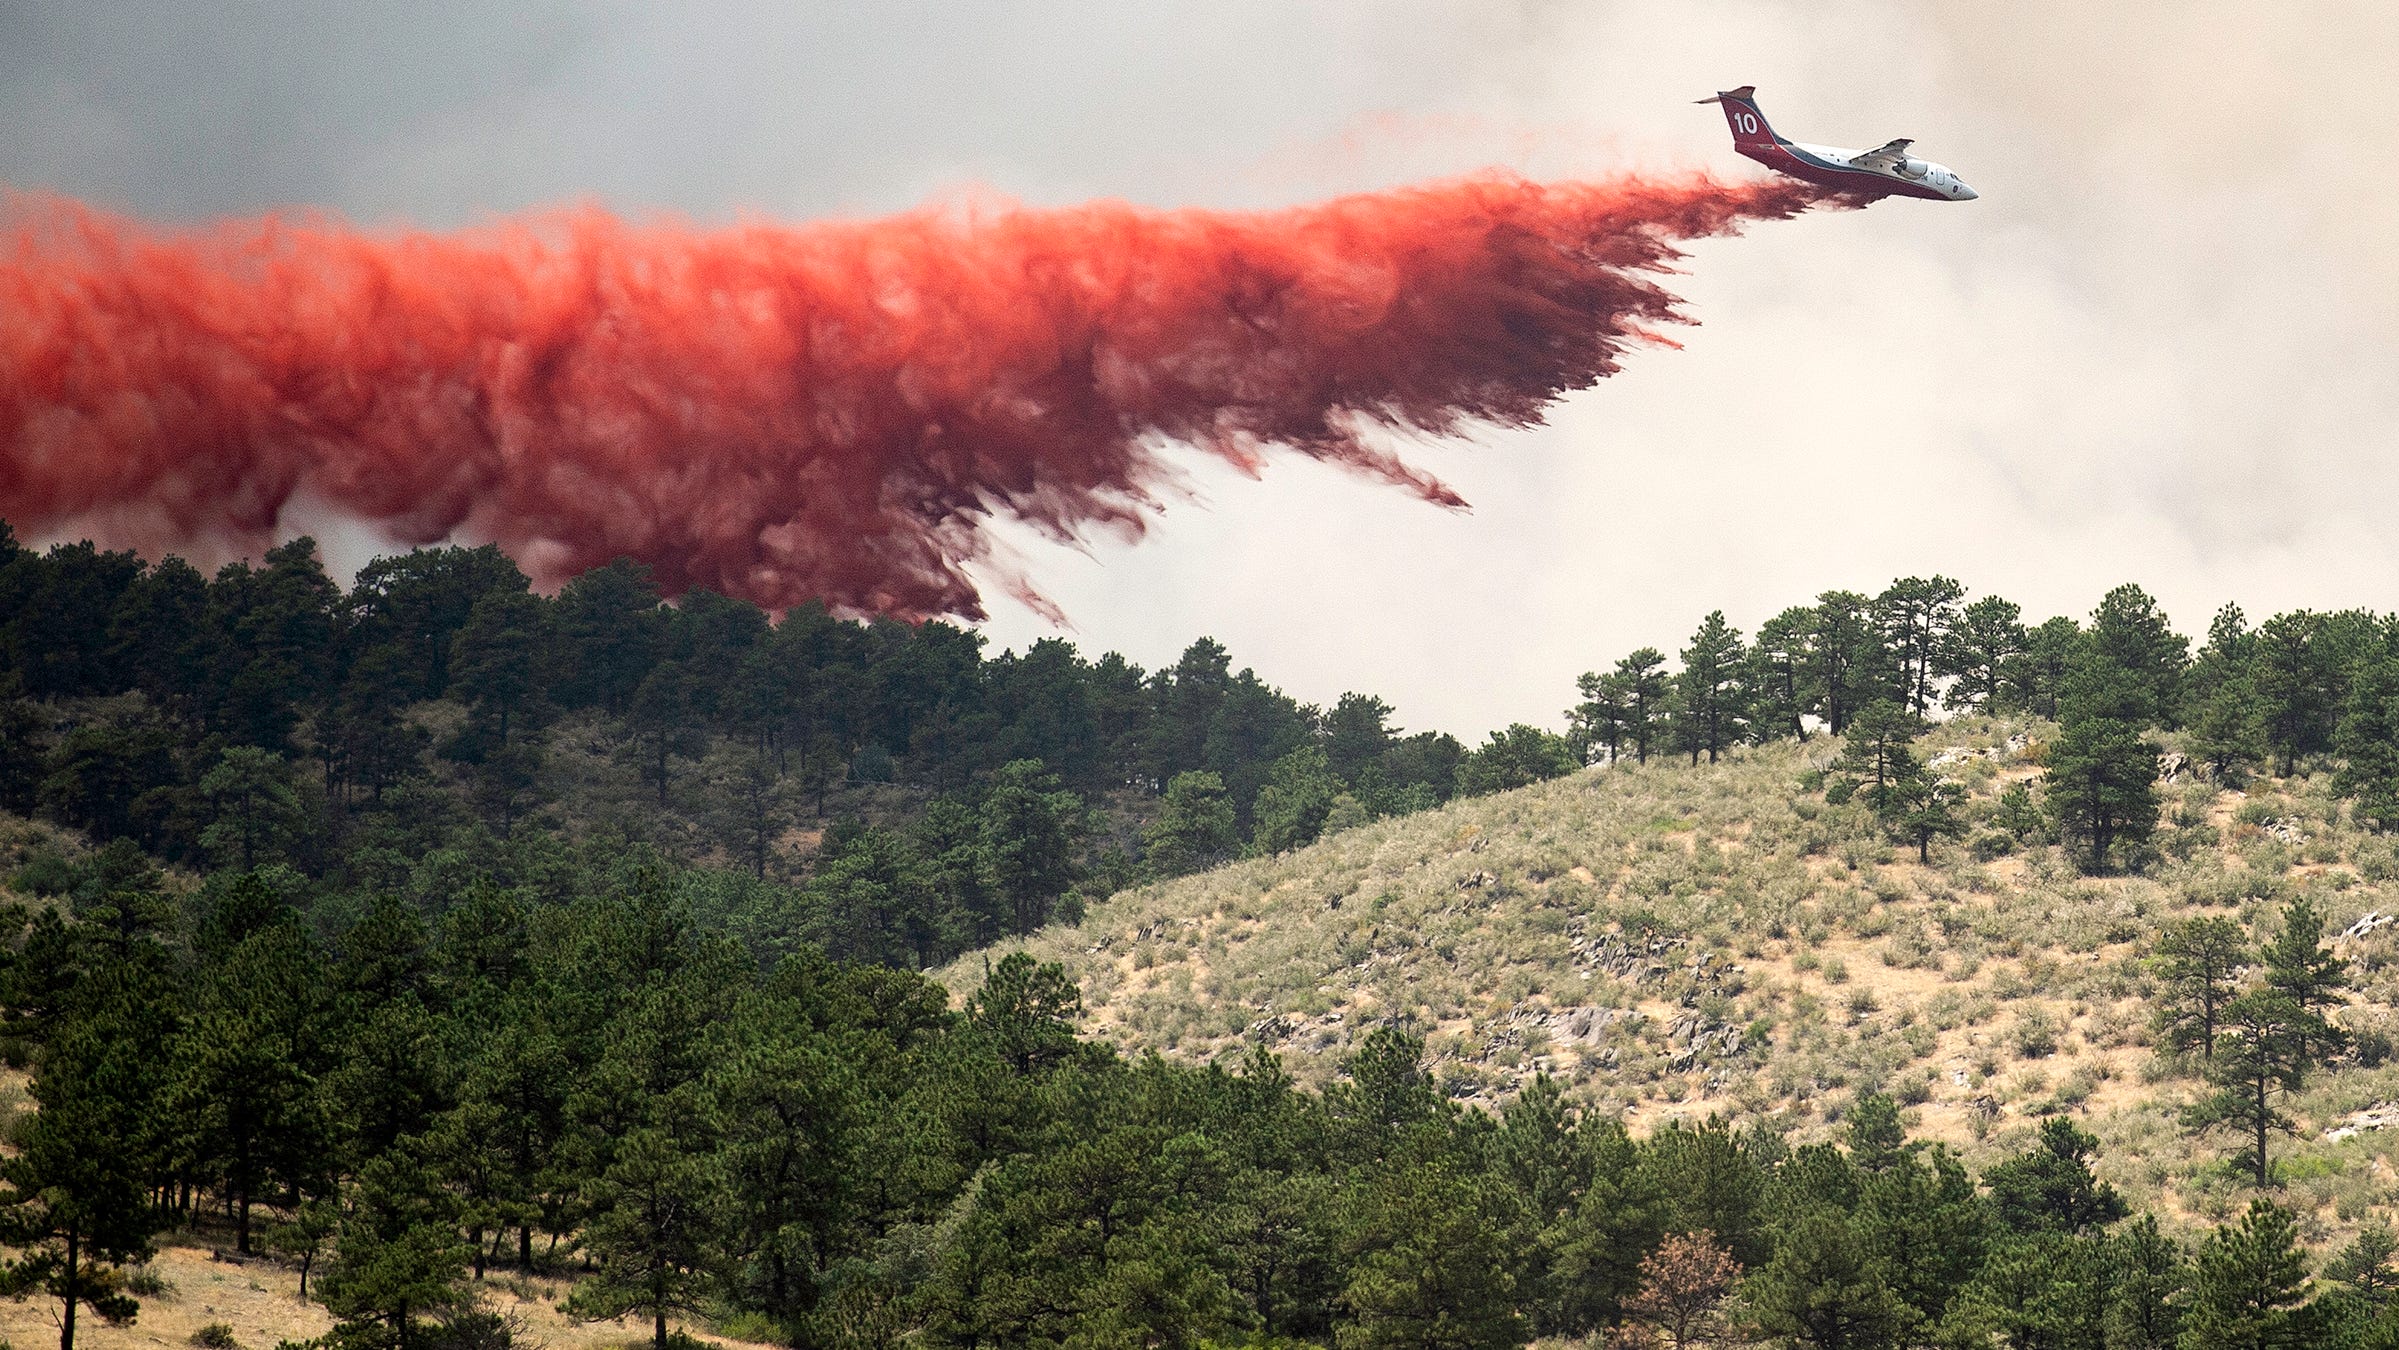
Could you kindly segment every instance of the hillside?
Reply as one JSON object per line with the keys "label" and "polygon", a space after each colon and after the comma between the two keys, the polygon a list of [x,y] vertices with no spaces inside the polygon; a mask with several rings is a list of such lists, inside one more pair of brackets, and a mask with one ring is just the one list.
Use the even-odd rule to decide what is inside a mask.
{"label": "hillside", "polygon": [[[237,1256],[219,1232],[205,1235],[185,1231],[162,1243],[154,1257],[137,1268],[136,1283],[144,1301],[138,1319],[120,1327],[87,1316],[77,1333],[77,1344],[95,1350],[147,1350],[151,1347],[262,1350],[324,1336],[335,1321],[319,1303],[301,1296],[298,1269],[287,1260]],[[638,1341],[642,1328],[624,1319],[580,1323],[560,1311],[570,1281],[508,1272],[473,1284],[470,1303],[500,1320],[520,1344],[551,1350],[612,1350]],[[56,1341],[55,1304],[0,1300],[0,1339],[14,1346],[39,1347]],[[694,1345],[727,1350],[747,1344],[695,1325],[678,1328]]]}
{"label": "hillside", "polygon": [[[2213,1141],[2188,1138],[2175,1117],[2199,1086],[2152,1049],[2146,955],[2162,925],[2198,912],[2230,916],[2268,936],[2286,899],[2307,895],[2338,934],[2370,913],[2399,909],[2399,852],[2351,826],[2322,780],[2255,780],[2245,792],[2194,781],[2170,755],[2161,855],[2140,876],[2084,877],[2048,845],[1982,861],[1963,843],[1935,844],[1931,866],[1887,840],[1860,806],[1830,806],[1800,781],[1834,762],[1839,747],[1821,738],[1733,751],[1722,764],[1628,763],[1339,833],[1304,849],[1122,893],[1023,945],[1040,959],[1062,961],[1083,987],[1090,1029],[1129,1048],[1206,1061],[1263,1038],[1304,1082],[1324,1083],[1368,1027],[1396,1017],[1426,1035],[1436,1077],[1455,1098],[1494,1104],[1545,1070],[1593,1107],[1624,1114],[1636,1130],[1712,1115],[1781,1121],[1799,1138],[1823,1136],[1858,1092],[1881,1088],[1909,1106],[1916,1132],[1955,1143],[1977,1164],[2021,1146],[2041,1117],[2065,1111],[2104,1141],[2099,1168],[2140,1206],[2216,1220],[2247,1201]],[[2328,1234],[2389,1202],[2388,1135],[2341,1126],[2399,1091],[2382,1035],[2399,995],[2387,930],[2333,942],[2360,985],[2344,1018],[2361,1047],[2292,1102],[2303,1137],[2277,1146],[2289,1200]],[[2007,784],[2032,777],[2049,725],[1967,718],[1936,729],[1916,749],[1968,792],[1981,838]],[[967,957],[940,977],[961,994],[979,983],[983,957]]]}

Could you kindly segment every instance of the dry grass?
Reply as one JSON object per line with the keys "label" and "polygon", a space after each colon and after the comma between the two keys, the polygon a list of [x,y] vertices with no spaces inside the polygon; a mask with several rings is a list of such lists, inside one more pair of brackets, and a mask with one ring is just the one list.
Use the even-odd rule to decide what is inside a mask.
{"label": "dry grass", "polygon": [[[164,1242],[146,1270],[166,1283],[165,1293],[142,1298],[140,1315],[129,1327],[109,1327],[85,1313],[78,1319],[77,1344],[95,1350],[190,1350],[194,1333],[215,1322],[230,1326],[242,1350],[271,1350],[283,1340],[306,1340],[326,1333],[333,1321],[320,1304],[299,1299],[297,1269],[265,1257],[237,1258],[228,1251],[197,1244],[189,1235]],[[514,1272],[497,1272],[472,1288],[488,1309],[514,1317],[523,1328],[526,1350],[616,1350],[649,1345],[648,1328],[636,1320],[576,1324],[556,1309],[571,1285],[564,1279],[519,1278]],[[56,1301],[37,1299],[23,1304],[0,1300],[0,1338],[21,1350],[57,1343]],[[751,1345],[677,1322],[676,1329],[701,1340],[733,1350]]]}
{"label": "dry grass", "polygon": [[[1982,1161],[2021,1146],[2047,1114],[2069,1112],[2104,1140],[2103,1170],[2139,1202],[2191,1221],[2218,1218],[2246,1201],[2209,1144],[2186,1139],[2173,1119],[2196,1085],[2154,1063],[2143,958],[2161,925],[2196,912],[2227,913],[2270,929],[2282,900],[2306,893],[2340,930],[2369,909],[2399,910],[2399,850],[2351,827],[2321,779],[2254,785],[2248,794],[2169,784],[2162,856],[2139,877],[2082,878],[2054,848],[1980,862],[1961,844],[1936,845],[1931,866],[1886,840],[1859,807],[1828,807],[1798,781],[1837,753],[1821,739],[1740,752],[1716,767],[1671,761],[1613,767],[1342,833],[1303,850],[1123,893],[1022,945],[1081,980],[1094,1032],[1127,1046],[1207,1061],[1264,1037],[1302,1080],[1322,1084],[1367,1027],[1397,1017],[1426,1035],[1436,1077],[1460,1100],[1496,1105],[1539,1070],[1639,1128],[1715,1114],[1773,1122],[1801,1137],[1830,1135],[1858,1091],[1889,1090],[1911,1109],[1914,1128]],[[2284,1147],[2288,1193],[2324,1234],[2390,1208],[2395,1182],[2386,1133],[2328,1143],[2317,1136],[2360,1107],[2399,1097],[2399,1066],[2323,1074],[2293,1106],[2310,1135]],[[1979,834],[2006,785],[2033,777],[2043,728],[1967,718],[1935,730],[1920,751],[1955,750],[1943,770],[1969,787]],[[2351,1025],[2399,1021],[2399,944],[2381,934],[2344,950],[2362,979]],[[960,994],[980,980],[979,955],[937,973]]]}

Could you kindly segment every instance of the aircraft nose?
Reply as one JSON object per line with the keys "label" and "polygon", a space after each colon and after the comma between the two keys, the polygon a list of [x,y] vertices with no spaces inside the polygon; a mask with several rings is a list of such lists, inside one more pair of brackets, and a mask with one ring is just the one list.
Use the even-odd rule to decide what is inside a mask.
{"label": "aircraft nose", "polygon": [[1970,186],[1961,181],[1957,186],[1957,200],[1977,200],[1980,194]]}

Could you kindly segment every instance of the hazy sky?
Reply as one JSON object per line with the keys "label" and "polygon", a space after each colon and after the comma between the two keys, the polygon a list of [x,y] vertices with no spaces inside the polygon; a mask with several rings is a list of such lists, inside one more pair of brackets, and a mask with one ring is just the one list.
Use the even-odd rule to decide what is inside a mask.
{"label": "hazy sky", "polygon": [[[1159,665],[1202,632],[1304,699],[1364,688],[1394,700],[1405,724],[1473,734],[1513,719],[1555,724],[1579,673],[1646,643],[1673,651],[1711,606],[1743,627],[1820,591],[1939,571],[2046,613],[2084,613],[2110,584],[2138,579],[2193,633],[2217,605],[2398,607],[2399,191],[2382,88],[2399,64],[2399,5],[2213,4],[1550,3],[1482,1],[738,4],[34,4],[0,1],[0,183],[61,191],[162,221],[299,206],[441,226],[570,198],[712,218],[878,213],[972,186],[1048,204],[1106,195],[1161,205],[1269,205],[1498,164],[1545,176],[1702,164],[1741,174],[1716,111],[1689,100],[1749,82],[1784,135],[1858,147],[1906,134],[1981,190],[1972,204],[1896,201],[1699,245],[1679,286],[1702,326],[1558,408],[1547,427],[1417,452],[1475,505],[1463,516],[1301,461],[1250,479],[1195,463],[1191,491],[1138,546],[1021,544],[1020,561],[1072,618],[1077,643]],[[1052,631],[995,599],[995,647]],[[337,566],[362,562],[374,542],[317,519]]]}

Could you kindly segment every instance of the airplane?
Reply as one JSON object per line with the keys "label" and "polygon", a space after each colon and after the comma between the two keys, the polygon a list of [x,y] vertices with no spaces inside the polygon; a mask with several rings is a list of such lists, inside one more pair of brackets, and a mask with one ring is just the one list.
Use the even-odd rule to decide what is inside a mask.
{"label": "airplane", "polygon": [[1790,141],[1773,132],[1754,98],[1755,86],[1743,86],[1695,102],[1722,104],[1737,152],[1781,173],[1829,188],[1882,195],[1899,195],[1946,201],[1975,200],[1979,194],[1945,166],[1908,155],[1913,140],[1900,138],[1872,150],[1857,151]]}

